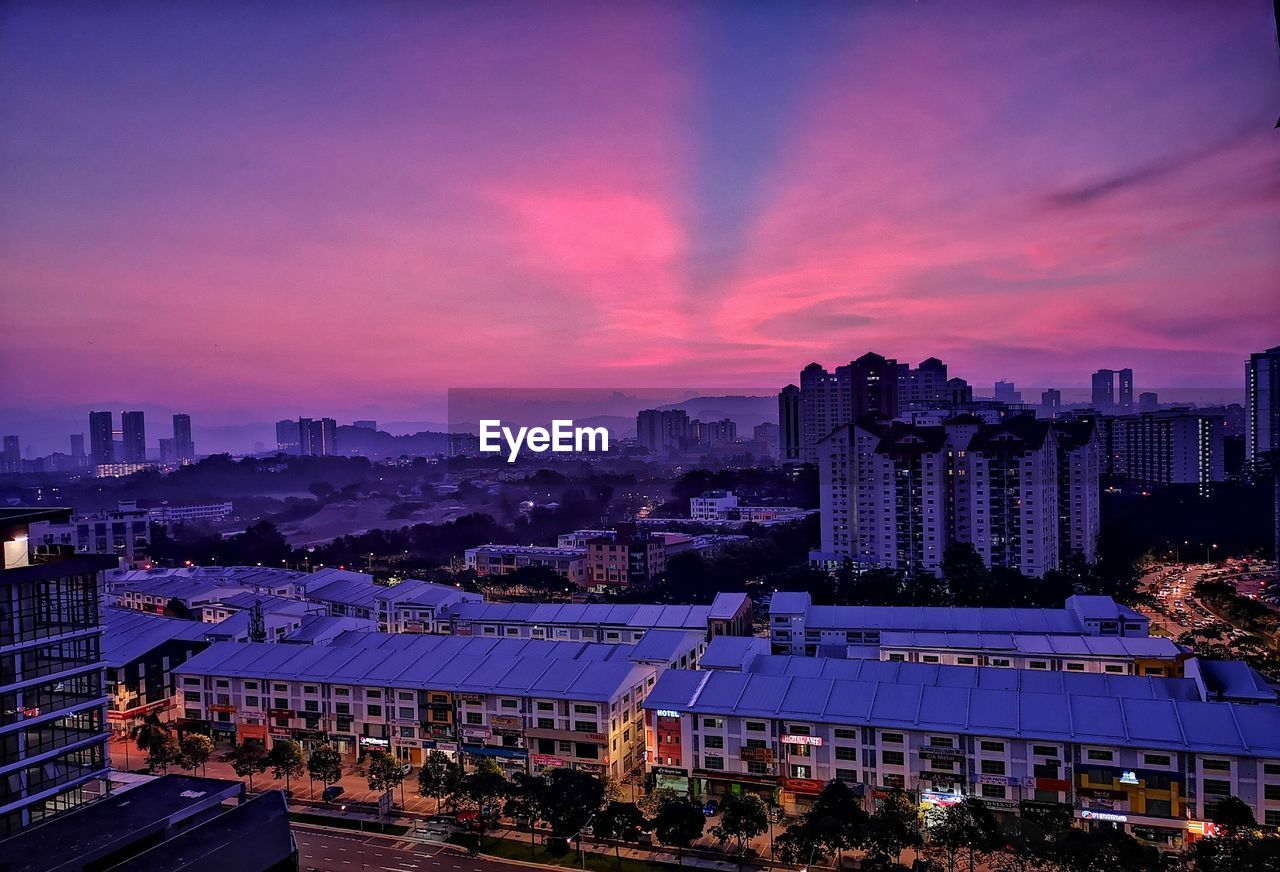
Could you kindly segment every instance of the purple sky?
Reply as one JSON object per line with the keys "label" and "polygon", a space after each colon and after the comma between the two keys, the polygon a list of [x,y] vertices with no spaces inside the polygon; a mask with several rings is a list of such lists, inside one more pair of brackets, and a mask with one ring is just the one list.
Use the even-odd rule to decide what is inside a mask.
{"label": "purple sky", "polygon": [[909,361],[936,354],[980,386],[1004,376],[1028,385],[1082,385],[1097,366],[1133,366],[1142,385],[1238,386],[1247,353],[1280,343],[1280,171],[1273,128],[1280,105],[1275,26],[1269,2],[843,2],[798,4],[624,3],[7,3],[0,12],[0,289],[8,304],[0,367],[7,375],[5,406],[38,408],[107,401],[166,404],[213,416],[378,409],[409,416],[450,387],[497,385],[782,385],[813,359],[831,366],[871,349]]}

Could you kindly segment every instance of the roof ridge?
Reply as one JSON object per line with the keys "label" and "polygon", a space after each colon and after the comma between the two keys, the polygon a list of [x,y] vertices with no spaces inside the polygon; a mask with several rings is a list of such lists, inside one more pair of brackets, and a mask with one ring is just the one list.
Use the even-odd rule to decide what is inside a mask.
{"label": "roof ridge", "polygon": [[1246,740],[1244,732],[1239,723],[1234,706],[1228,706],[1228,710],[1231,716],[1233,724],[1240,738],[1240,743],[1247,751],[1251,749],[1250,743]]}

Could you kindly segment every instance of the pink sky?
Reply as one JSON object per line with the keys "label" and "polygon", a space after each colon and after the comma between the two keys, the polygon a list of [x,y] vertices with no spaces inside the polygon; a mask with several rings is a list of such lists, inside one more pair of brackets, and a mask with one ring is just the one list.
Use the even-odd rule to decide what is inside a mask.
{"label": "pink sky", "polygon": [[922,3],[802,4],[460,4],[452,7],[394,3],[221,8],[216,4],[120,7],[9,4],[0,22],[0,292],[8,302],[0,368],[9,376],[5,406],[35,408],[112,401],[167,404],[205,415],[328,413],[372,406],[409,416],[454,386],[782,386],[811,360],[834,366],[870,349],[908,361],[936,354],[976,384],[1081,385],[1097,366],[1133,366],[1142,385],[1238,386],[1247,353],[1280,343],[1280,179],[1274,127],[1280,97],[1270,3]]}

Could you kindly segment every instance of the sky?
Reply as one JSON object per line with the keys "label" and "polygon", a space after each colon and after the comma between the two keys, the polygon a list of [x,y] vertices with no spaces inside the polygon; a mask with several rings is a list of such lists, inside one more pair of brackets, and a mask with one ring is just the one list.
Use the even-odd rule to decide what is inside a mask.
{"label": "sky", "polygon": [[9,415],[104,402],[160,404],[219,421],[246,415],[418,415],[451,387],[783,386],[812,360],[832,367],[870,350],[911,362],[937,355],[978,386],[1004,377],[1028,385],[1083,385],[1098,367],[1134,367],[1139,385],[1239,386],[1248,353],[1280,343],[1280,162],[1276,149],[1280,91],[1274,19],[1270,2],[738,2],[7,3],[0,7],[0,298],[7,302],[0,360]]}

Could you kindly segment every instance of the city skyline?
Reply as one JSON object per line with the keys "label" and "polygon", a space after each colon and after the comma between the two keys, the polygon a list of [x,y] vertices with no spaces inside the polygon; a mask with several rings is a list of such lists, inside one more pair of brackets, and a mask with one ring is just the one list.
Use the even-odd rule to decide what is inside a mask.
{"label": "city skyline", "polygon": [[[393,6],[236,12],[11,6],[0,34],[0,253],[8,266],[0,288],[21,306],[0,363],[11,379],[10,403],[27,412],[112,401],[114,410],[160,404],[216,421],[243,412],[418,419],[423,399],[451,387],[564,384],[782,386],[807,362],[838,363],[870,347],[911,362],[939,355],[975,385],[1082,386],[1099,366],[1129,366],[1165,385],[1236,387],[1249,353],[1275,345],[1278,189],[1256,184],[1275,167],[1268,149],[1279,90],[1270,5],[1263,3],[1040,10],[1009,5],[769,8],[676,5],[499,7],[452,12]],[[227,388],[252,383],[252,398]]]}

